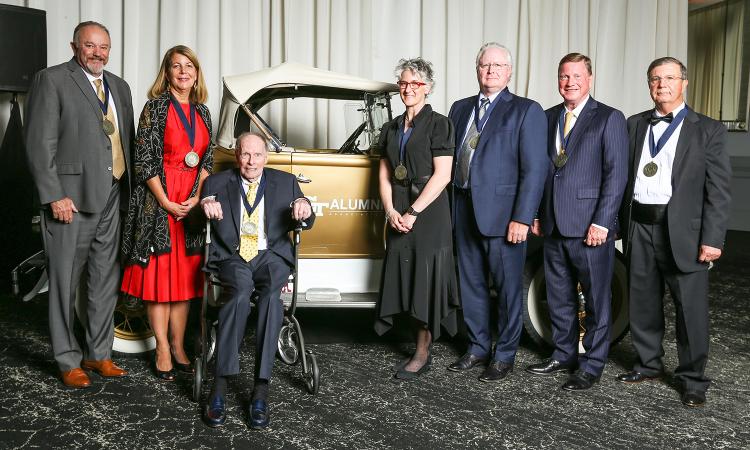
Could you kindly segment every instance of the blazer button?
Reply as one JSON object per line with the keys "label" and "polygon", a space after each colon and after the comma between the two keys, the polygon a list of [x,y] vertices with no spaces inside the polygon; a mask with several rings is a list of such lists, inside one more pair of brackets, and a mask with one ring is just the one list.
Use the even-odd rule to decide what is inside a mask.
{"label": "blazer button", "polygon": [[112,171],[112,167],[108,167],[107,170],[111,172]]}

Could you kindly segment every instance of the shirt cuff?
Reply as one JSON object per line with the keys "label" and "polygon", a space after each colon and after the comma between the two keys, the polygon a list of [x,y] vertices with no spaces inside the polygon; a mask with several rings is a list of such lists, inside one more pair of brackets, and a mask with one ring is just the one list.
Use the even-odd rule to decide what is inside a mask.
{"label": "shirt cuff", "polygon": [[200,200],[200,205],[203,206],[206,202],[210,201],[214,201],[216,198],[216,196],[214,195],[210,195],[205,197]]}
{"label": "shirt cuff", "polygon": [[605,227],[601,226],[597,224],[592,223],[592,227],[593,226],[597,228],[606,232],[608,232],[608,229]]}
{"label": "shirt cuff", "polygon": [[306,201],[312,208],[311,202],[308,198],[304,197],[300,197],[290,202],[289,206],[290,208],[293,207],[294,203],[298,201],[298,200],[302,200]]}

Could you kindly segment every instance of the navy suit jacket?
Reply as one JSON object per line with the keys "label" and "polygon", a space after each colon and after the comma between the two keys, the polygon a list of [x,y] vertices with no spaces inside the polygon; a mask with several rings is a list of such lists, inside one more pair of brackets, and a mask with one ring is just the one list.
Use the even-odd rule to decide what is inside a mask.
{"label": "navy suit jacket", "polygon": [[[535,101],[514,95],[506,88],[494,99],[498,103],[490,113],[472,158],[470,172],[470,185],[475,218],[479,230],[485,237],[504,237],[510,220],[530,225],[538,208],[545,179],[550,163],[546,155],[547,138],[546,133],[546,119],[540,105]],[[461,146],[471,113],[478,100],[477,95],[454,102],[448,115],[455,125],[457,149]],[[460,149],[454,161],[459,161]]]}
{"label": "navy suit jacket", "polygon": [[[672,255],[680,271],[687,272],[705,270],[706,265],[698,261],[700,244],[723,249],[725,235],[728,224],[731,205],[730,183],[732,178],[730,157],[726,150],[727,130],[720,122],[689,110],[682,124],[672,168],[672,196],[667,207],[667,227]],[[652,109],[630,117],[627,122],[629,137],[629,171],[627,189],[620,214],[624,230],[623,237],[625,253],[629,252],[630,238],[632,234],[631,210],[635,180],[649,124],[648,120],[652,113]]]}
{"label": "navy suit jacket", "polygon": [[[546,182],[539,216],[544,234],[549,236],[556,227],[563,237],[585,237],[591,223],[608,228],[608,239],[613,239],[619,229],[617,217],[627,179],[628,134],[624,115],[619,111],[589,97],[571,132],[566,151],[569,160],[561,169],[551,166]],[[564,108],[562,103],[545,111],[548,122],[548,158],[551,163],[557,157],[556,138],[559,117]]]}
{"label": "navy suit jacket", "polygon": [[[227,259],[238,251],[240,238],[239,232],[241,219],[244,208],[240,210],[242,189],[239,177],[239,170],[235,168],[211,175],[206,179],[202,188],[201,198],[212,196],[221,204],[224,219],[211,221],[212,239],[208,261],[209,267],[216,268],[215,262]],[[263,175],[266,179],[264,198],[264,228],[267,238],[268,248],[293,266],[294,260],[292,243],[288,233],[295,228],[296,223],[291,216],[290,203],[304,196],[294,175],[265,167]],[[306,221],[306,229],[311,228],[315,218],[314,212]]]}

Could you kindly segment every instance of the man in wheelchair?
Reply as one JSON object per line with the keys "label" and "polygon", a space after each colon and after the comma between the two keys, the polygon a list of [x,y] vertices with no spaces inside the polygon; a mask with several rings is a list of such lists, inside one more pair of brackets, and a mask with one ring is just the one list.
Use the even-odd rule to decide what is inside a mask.
{"label": "man in wheelchair", "polygon": [[208,269],[217,274],[223,289],[217,327],[215,381],[204,410],[204,420],[210,427],[222,426],[226,420],[225,407],[225,395],[228,377],[239,374],[239,350],[244,337],[247,318],[251,311],[251,295],[256,293],[258,310],[254,386],[248,416],[250,428],[268,427],[270,415],[267,403],[267,397],[279,333],[283,319],[283,308],[280,293],[294,266],[293,248],[288,233],[295,228],[297,221],[306,220],[305,229],[310,228],[315,218],[309,201],[304,196],[295,177],[288,173],[264,167],[267,161],[270,142],[260,134],[244,133],[237,138],[235,154],[238,168],[220,172],[207,178],[202,188],[201,205],[206,217],[211,220],[211,242],[207,264]]}

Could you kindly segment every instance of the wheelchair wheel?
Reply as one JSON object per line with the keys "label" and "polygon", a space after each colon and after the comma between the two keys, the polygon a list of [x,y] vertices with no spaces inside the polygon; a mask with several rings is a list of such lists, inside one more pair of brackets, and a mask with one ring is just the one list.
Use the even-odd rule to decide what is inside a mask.
{"label": "wheelchair wheel", "polygon": [[298,362],[300,354],[299,343],[299,335],[293,323],[287,322],[280,331],[277,345],[279,358],[287,365],[292,365]]}
{"label": "wheelchair wheel", "polygon": [[319,371],[315,355],[308,351],[307,358],[307,369],[304,374],[305,384],[307,389],[310,394],[317,394],[320,386]]}
{"label": "wheelchair wheel", "polygon": [[196,403],[200,401],[203,381],[205,373],[205,368],[203,363],[203,359],[200,355],[195,357],[194,364],[194,369],[195,371],[193,379],[192,400]]}

